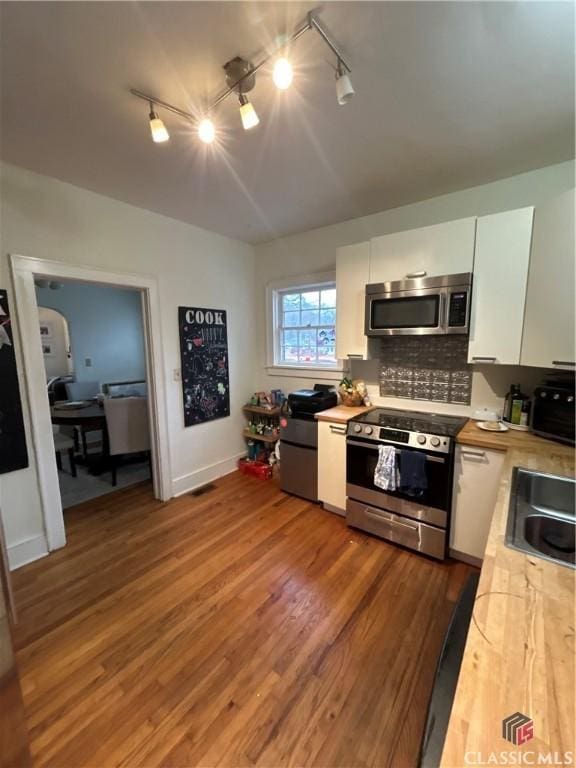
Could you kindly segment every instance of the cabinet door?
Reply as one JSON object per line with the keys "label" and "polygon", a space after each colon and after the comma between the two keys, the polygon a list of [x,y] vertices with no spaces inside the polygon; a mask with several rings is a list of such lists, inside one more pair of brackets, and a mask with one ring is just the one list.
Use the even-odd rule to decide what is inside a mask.
{"label": "cabinet door", "polygon": [[575,201],[574,190],[570,190],[535,210],[533,240],[529,272],[521,360],[521,365],[575,370],[575,341],[574,320],[575,310],[574,211]]}
{"label": "cabinet door", "polygon": [[336,319],[336,355],[338,359],[345,359],[349,356],[367,358],[367,338],[364,334],[365,292],[365,287],[369,280],[369,264],[370,246],[369,242],[348,246],[337,249],[336,264],[337,308]]}
{"label": "cabinet door", "polygon": [[483,559],[489,530],[495,506],[505,456],[505,452],[458,445],[456,449],[454,477],[454,487],[450,539],[450,548],[455,556],[459,554],[478,559]]}
{"label": "cabinet door", "polygon": [[321,501],[343,514],[346,508],[346,424],[319,421],[318,426],[318,496]]}
{"label": "cabinet door", "polygon": [[526,208],[483,217],[477,220],[468,363],[491,363],[519,365],[520,357],[534,209]]}
{"label": "cabinet door", "polygon": [[468,218],[379,237],[371,240],[370,265],[370,284],[403,279],[409,277],[421,277],[472,272],[473,264],[476,218]]}

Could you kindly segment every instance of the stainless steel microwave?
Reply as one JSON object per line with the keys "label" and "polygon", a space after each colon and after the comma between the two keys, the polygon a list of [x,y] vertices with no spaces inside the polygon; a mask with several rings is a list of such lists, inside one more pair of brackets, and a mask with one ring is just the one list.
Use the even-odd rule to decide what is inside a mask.
{"label": "stainless steel microwave", "polygon": [[419,278],[366,285],[365,334],[369,336],[466,334],[469,332],[469,325],[472,279],[472,273]]}

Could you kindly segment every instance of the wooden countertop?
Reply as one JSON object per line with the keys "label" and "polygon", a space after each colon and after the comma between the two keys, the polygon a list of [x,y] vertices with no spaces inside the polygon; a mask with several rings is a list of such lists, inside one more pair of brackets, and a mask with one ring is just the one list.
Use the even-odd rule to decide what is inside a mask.
{"label": "wooden countertop", "polygon": [[533,450],[537,451],[541,450],[545,452],[552,446],[558,446],[558,444],[546,439],[536,436],[529,432],[517,431],[510,429],[505,432],[491,432],[480,429],[475,421],[470,419],[455,439],[457,443],[491,449],[506,451],[512,449],[529,452]]}
{"label": "wooden countertop", "polygon": [[[574,476],[574,452],[572,448],[525,433],[511,432],[496,434],[485,433],[469,423],[459,435],[458,442],[507,451],[498,495],[488,539],[480,580],[441,763],[444,768],[459,768],[466,765],[481,765],[492,752],[567,752],[575,749],[574,659],[575,655],[574,611],[576,571],[508,548],[504,544],[512,471],[514,466],[567,476]],[[502,738],[502,720],[518,711],[534,720],[534,738],[518,748]]]}
{"label": "wooden countertop", "polygon": [[315,414],[315,419],[322,421],[327,421],[339,423],[346,423],[351,419],[373,409],[373,406],[366,406],[352,407],[341,405],[337,406]]}

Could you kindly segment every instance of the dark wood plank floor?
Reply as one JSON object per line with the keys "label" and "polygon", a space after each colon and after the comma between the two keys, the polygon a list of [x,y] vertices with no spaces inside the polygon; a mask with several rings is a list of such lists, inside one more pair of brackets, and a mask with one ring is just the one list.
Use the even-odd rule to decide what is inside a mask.
{"label": "dark wood plank floor", "polygon": [[414,767],[435,665],[454,601],[470,568],[453,562],[440,564],[347,528],[344,520],[312,504],[283,494],[275,484],[235,473],[217,482],[215,490],[199,497],[185,496],[165,504],[154,500],[148,483],[73,508],[65,514],[69,546],[13,574],[21,621],[16,640],[35,765],[63,768],[123,766],[343,766]]}

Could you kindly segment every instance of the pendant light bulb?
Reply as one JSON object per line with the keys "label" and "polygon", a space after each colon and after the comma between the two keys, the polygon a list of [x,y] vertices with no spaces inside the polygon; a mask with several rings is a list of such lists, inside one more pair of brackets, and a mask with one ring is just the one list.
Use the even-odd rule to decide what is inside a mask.
{"label": "pendant light bulb", "polygon": [[345,105],[353,97],[355,92],[348,72],[340,60],[337,67],[336,82],[336,90],[337,100],[339,105]]}
{"label": "pendant light bulb", "polygon": [[162,143],[169,140],[169,134],[163,122],[154,111],[151,103],[150,108],[150,115],[149,113],[151,135],[154,142],[157,143]]}
{"label": "pendant light bulb", "polygon": [[289,88],[292,83],[293,77],[293,71],[292,66],[287,58],[279,58],[275,63],[273,71],[273,81],[277,88],[281,90],[285,90]]}
{"label": "pendant light bulb", "polygon": [[259,124],[259,118],[253,106],[244,94],[239,94],[240,106],[240,113],[243,127],[245,130],[249,130]]}
{"label": "pendant light bulb", "polygon": [[198,125],[198,135],[201,141],[206,144],[210,144],[214,141],[215,137],[215,127],[212,121],[208,118],[204,118]]}

